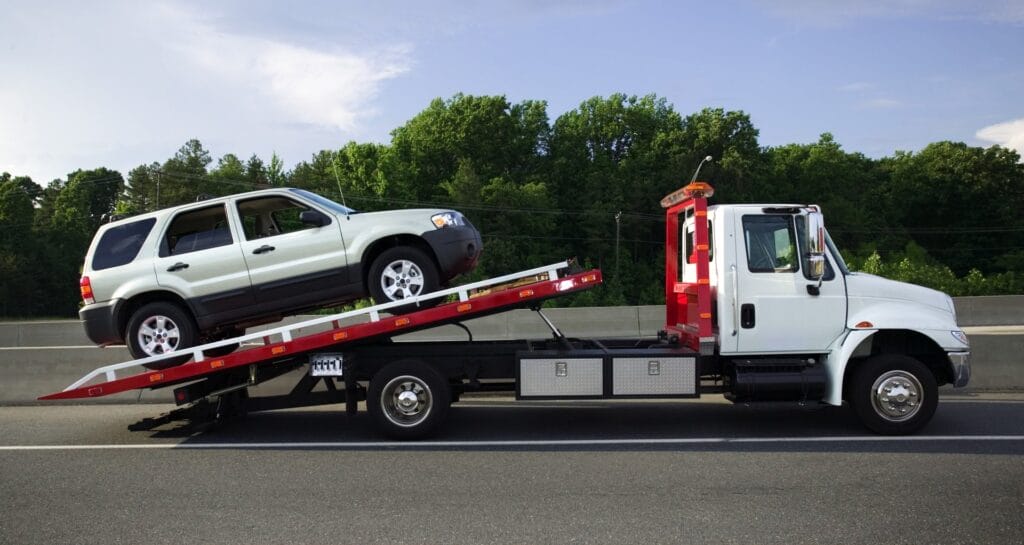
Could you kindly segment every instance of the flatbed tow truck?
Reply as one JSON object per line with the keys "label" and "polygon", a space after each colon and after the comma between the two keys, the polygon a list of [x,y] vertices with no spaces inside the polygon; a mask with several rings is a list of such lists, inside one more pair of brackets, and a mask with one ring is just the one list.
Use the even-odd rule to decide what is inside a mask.
{"label": "flatbed tow truck", "polygon": [[[936,409],[938,384],[966,385],[970,375],[968,342],[957,326],[951,299],[940,292],[848,271],[826,233],[821,212],[815,205],[707,205],[713,190],[707,183],[694,182],[666,197],[665,327],[650,337],[603,340],[567,338],[541,311],[543,301],[596,287],[603,281],[600,270],[581,270],[569,261],[418,296],[412,300],[378,305],[189,348],[190,362],[152,371],[163,360],[182,357],[182,351],[100,367],[62,391],[39,398],[43,400],[90,398],[132,390],[173,387],[178,412],[142,423],[151,426],[178,416],[219,419],[247,412],[343,403],[352,415],[363,400],[380,432],[400,440],[427,437],[442,425],[451,403],[469,391],[513,392],[517,400],[685,398],[720,392],[733,402],[779,401],[849,403],[866,427],[880,434],[911,434],[927,424]],[[551,338],[494,341],[468,340],[406,342],[393,339],[404,334],[516,309],[532,308],[553,332]],[[308,369],[288,395],[249,398],[248,388],[303,367]],[[455,300],[392,317],[387,310],[436,298]],[[212,350],[258,341],[264,344],[217,357],[206,356]],[[328,330],[300,336],[296,333],[315,326]],[[341,322],[352,317],[368,320],[351,326]]]}

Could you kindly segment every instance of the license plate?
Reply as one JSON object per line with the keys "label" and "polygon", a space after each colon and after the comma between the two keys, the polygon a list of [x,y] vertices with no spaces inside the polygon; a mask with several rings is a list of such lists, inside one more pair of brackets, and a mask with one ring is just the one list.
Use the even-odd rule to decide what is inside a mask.
{"label": "license plate", "polygon": [[313,354],[310,358],[310,374],[313,376],[343,376],[343,358],[342,354]]}

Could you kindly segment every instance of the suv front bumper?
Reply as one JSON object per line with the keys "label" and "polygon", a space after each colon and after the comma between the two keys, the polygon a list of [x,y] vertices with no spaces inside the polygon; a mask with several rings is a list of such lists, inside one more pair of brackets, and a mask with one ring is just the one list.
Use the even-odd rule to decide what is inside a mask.
{"label": "suv front bumper", "polygon": [[482,250],[482,241],[479,232],[471,225],[447,227],[424,233],[423,238],[430,246],[436,256],[440,270],[442,282],[462,273],[473,269],[477,262]]}
{"label": "suv front bumper", "polygon": [[91,341],[98,345],[103,346],[114,344],[123,344],[124,340],[117,328],[117,311],[120,300],[113,300],[100,303],[95,303],[81,308],[79,312],[80,319],[83,323],[86,334]]}
{"label": "suv front bumper", "polygon": [[949,360],[953,386],[958,388],[966,386],[969,381],[971,373],[970,358],[970,351],[965,352],[948,352],[947,355]]}

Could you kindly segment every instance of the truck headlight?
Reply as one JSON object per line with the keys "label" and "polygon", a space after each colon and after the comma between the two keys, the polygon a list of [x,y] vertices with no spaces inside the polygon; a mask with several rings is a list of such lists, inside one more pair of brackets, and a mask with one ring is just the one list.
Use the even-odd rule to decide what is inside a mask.
{"label": "truck headlight", "polygon": [[952,330],[951,333],[954,338],[963,344],[969,346],[969,341],[966,333],[961,330]]}
{"label": "truck headlight", "polygon": [[440,229],[445,227],[458,226],[464,225],[463,217],[459,213],[453,212],[447,212],[433,215],[430,219],[436,228]]}

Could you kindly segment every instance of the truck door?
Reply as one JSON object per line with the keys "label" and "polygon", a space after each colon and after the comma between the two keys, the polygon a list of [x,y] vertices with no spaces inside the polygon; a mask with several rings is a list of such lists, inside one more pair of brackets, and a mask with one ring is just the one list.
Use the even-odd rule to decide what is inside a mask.
{"label": "truck door", "polygon": [[823,353],[844,330],[846,317],[846,297],[843,277],[829,261],[826,267],[826,275],[818,289],[818,282],[808,279],[805,252],[797,243],[806,227],[806,216],[792,213],[737,213],[735,229],[738,234],[736,247],[737,301],[737,353]]}

